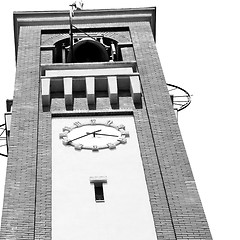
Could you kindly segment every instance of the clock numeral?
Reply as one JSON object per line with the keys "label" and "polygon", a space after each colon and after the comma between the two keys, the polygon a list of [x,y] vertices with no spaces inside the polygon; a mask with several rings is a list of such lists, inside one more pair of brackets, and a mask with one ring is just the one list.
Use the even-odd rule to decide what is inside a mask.
{"label": "clock numeral", "polygon": [[122,129],[125,130],[125,126],[123,124],[119,124],[121,125],[117,126],[118,130]]}
{"label": "clock numeral", "polygon": [[124,137],[121,137],[117,139],[120,143],[125,144],[127,141],[128,140]]}
{"label": "clock numeral", "polygon": [[65,145],[68,145],[70,141],[69,140],[68,138],[63,138],[62,142],[64,146]]}
{"label": "clock numeral", "polygon": [[99,150],[97,145],[93,145],[92,147],[92,151],[98,151]]}
{"label": "clock numeral", "polygon": [[77,150],[81,150],[83,148],[83,144],[77,144],[73,147]]}
{"label": "clock numeral", "polygon": [[121,134],[125,136],[125,137],[129,137],[130,136],[128,131],[122,130],[121,129]]}
{"label": "clock numeral", "polygon": [[108,143],[107,145],[109,149],[115,149],[116,147],[116,145],[112,143]]}
{"label": "clock numeral", "polygon": [[69,132],[73,129],[70,127],[65,126],[63,129],[63,133],[65,131]]}
{"label": "clock numeral", "polygon": [[96,123],[96,119],[91,119],[90,121],[92,125],[95,125]]}
{"label": "clock numeral", "polygon": [[60,139],[67,138],[67,134],[69,133],[66,132],[62,132],[64,133],[60,133],[59,136]]}
{"label": "clock numeral", "polygon": [[78,121],[73,123],[75,124],[74,125],[77,127],[81,127],[82,124]]}
{"label": "clock numeral", "polygon": [[107,122],[107,126],[108,124],[109,126],[114,122],[112,120],[108,120]]}

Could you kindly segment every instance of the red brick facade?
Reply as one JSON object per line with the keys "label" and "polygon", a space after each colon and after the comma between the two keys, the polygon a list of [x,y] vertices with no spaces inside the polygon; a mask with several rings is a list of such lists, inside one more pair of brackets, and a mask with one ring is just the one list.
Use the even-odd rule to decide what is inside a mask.
{"label": "red brick facade", "polygon": [[[212,239],[186,153],[183,142],[164,78],[154,40],[155,8],[147,8],[147,9],[123,11],[119,10],[112,10],[99,13],[98,11],[84,11],[82,21],[77,24],[79,28],[90,29],[97,28],[97,32],[102,32],[122,41],[130,40],[134,46],[125,52],[126,62],[135,57],[142,87],[142,104],[134,104],[130,96],[119,97],[119,104],[115,109],[111,105],[108,97],[97,98],[95,109],[90,109],[84,96],[75,96],[73,107],[70,111],[66,109],[63,96],[52,98],[50,109],[43,109],[41,100],[40,65],[52,61],[49,55],[40,51],[41,42],[53,43],[65,36],[57,33],[50,33],[46,34],[43,30],[59,29],[59,33],[68,29],[68,12],[39,13],[16,13],[15,17],[17,53],[17,71],[13,104],[11,132],[2,223],[0,239],[51,239],[51,122],[52,114],[67,112],[71,114],[83,112],[96,112],[103,111],[107,113],[122,110],[129,110],[133,111],[149,194],[156,231],[158,239]],[[112,29],[118,27],[124,28],[124,30],[114,32]],[[89,16],[92,20],[84,19]]]}

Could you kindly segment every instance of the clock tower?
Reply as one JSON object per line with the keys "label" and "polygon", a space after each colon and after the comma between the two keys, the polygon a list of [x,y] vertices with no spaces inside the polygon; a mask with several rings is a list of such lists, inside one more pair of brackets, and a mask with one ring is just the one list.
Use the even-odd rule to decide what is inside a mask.
{"label": "clock tower", "polygon": [[126,239],[151,240],[170,239],[212,239],[181,136],[171,99],[163,74],[155,44],[156,19],[156,8],[92,10],[75,11],[73,5],[69,15],[68,11],[14,12],[14,25],[17,69],[12,111],[11,127],[8,151],[8,162],[0,239],[30,239],[68,240],[83,239],[87,240]]}

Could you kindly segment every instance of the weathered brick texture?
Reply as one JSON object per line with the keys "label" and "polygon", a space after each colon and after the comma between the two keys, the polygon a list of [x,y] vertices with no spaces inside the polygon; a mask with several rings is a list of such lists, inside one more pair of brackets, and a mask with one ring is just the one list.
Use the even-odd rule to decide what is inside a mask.
{"label": "weathered brick texture", "polygon": [[34,235],[35,207],[36,179],[38,132],[38,106],[39,84],[39,51],[38,47],[40,42],[40,30],[36,27],[21,27],[19,37],[18,57],[13,105],[10,142],[5,189],[5,196],[2,220],[2,226],[0,235],[0,239],[33,239]]}
{"label": "weathered brick texture", "polygon": [[145,103],[147,108],[148,120],[150,124],[153,137],[154,147],[158,160],[163,180],[175,233],[177,239],[212,239],[205,216],[192,173],[175,115],[173,110],[161,67],[156,48],[155,43],[152,36],[150,27],[148,23],[139,23],[131,27],[131,34],[133,41],[134,48],[142,85]]}

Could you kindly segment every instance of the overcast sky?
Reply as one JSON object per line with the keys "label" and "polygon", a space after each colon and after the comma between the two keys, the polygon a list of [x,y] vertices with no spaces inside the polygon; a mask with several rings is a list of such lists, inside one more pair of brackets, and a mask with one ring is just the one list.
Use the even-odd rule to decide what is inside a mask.
{"label": "overcast sky", "polygon": [[[203,0],[199,1],[193,0],[149,0],[145,1],[127,0],[116,1],[112,0],[84,0],[84,9],[109,8],[125,8],[151,6],[157,6],[157,37],[156,42],[163,70],[167,83],[175,84],[187,90],[192,95],[192,102],[187,109],[179,113],[179,124],[195,178],[201,198],[214,240],[239,239],[240,211],[240,198],[239,189],[240,177],[239,173],[240,165],[239,141],[240,131],[239,95],[240,75],[239,70],[240,46],[240,26],[239,1],[229,0]],[[13,11],[48,10],[69,10],[70,1],[62,0],[41,1],[21,0],[2,1],[0,18],[1,34],[0,42],[1,46],[0,65],[1,69],[0,106],[0,125],[4,121],[3,114],[5,110],[5,99],[13,97],[13,91],[15,64],[12,15]],[[0,193],[3,188],[6,159],[0,157]],[[2,199],[0,194],[0,205]]]}

